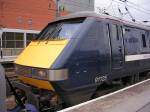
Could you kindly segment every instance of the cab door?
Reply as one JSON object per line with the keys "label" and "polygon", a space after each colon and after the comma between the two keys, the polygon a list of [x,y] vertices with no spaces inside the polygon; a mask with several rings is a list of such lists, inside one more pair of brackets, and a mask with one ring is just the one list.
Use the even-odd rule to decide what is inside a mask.
{"label": "cab door", "polygon": [[122,68],[124,64],[124,52],[123,39],[122,30],[122,26],[118,24],[110,23],[109,25],[108,23],[108,28],[110,33],[110,37],[111,51],[111,62],[112,70],[116,70],[117,68],[117,70]]}

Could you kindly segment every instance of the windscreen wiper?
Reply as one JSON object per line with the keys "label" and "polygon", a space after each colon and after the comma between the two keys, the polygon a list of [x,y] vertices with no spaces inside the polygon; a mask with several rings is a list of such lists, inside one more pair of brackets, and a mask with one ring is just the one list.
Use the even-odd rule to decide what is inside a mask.
{"label": "windscreen wiper", "polygon": [[62,29],[62,27],[60,27],[64,24],[60,23],[62,24],[59,24],[58,28],[57,26],[56,29],[53,30],[46,39],[47,40],[52,39],[50,38],[55,39],[54,35]]}

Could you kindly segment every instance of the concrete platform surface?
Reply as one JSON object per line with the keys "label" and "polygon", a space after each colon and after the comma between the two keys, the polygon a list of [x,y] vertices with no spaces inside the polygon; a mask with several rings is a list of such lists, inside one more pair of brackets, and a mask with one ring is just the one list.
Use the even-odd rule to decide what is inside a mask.
{"label": "concrete platform surface", "polygon": [[109,94],[95,99],[91,100],[87,102],[83,103],[77,105],[60,111],[58,112],[150,112],[150,79],[146,79],[148,80],[143,81],[131,86],[125,88],[115,92]]}

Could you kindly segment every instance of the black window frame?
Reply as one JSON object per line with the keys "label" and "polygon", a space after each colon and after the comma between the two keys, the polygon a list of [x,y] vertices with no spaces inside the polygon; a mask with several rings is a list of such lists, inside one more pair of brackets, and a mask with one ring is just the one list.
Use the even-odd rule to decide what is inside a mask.
{"label": "black window frame", "polygon": [[142,47],[145,48],[147,47],[146,36],[146,35],[142,33],[141,37],[142,39]]}
{"label": "black window frame", "polygon": [[[9,48],[7,49],[12,48],[24,48],[24,33],[20,32],[3,32],[2,37],[2,48]],[[16,38],[16,37],[18,33],[21,37],[22,35],[22,39],[20,39]],[[7,40],[6,36],[7,38],[7,34],[11,34],[12,38],[8,38]],[[19,43],[22,42],[22,44]]]}

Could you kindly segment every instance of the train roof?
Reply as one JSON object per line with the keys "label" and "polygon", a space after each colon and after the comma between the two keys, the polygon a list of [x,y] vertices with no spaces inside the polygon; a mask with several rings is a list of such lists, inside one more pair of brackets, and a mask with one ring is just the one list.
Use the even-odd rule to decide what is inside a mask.
{"label": "train roof", "polygon": [[133,27],[135,27],[143,29],[150,30],[150,26],[142,24],[142,23],[128,21],[120,18],[118,17],[108,15],[95,13],[96,12],[86,11],[82,11],[84,12],[79,12],[70,14],[66,16],[60,17],[56,20],[58,21],[59,20],[70,19],[84,17],[94,17],[102,19],[114,20],[122,23],[125,25]]}

